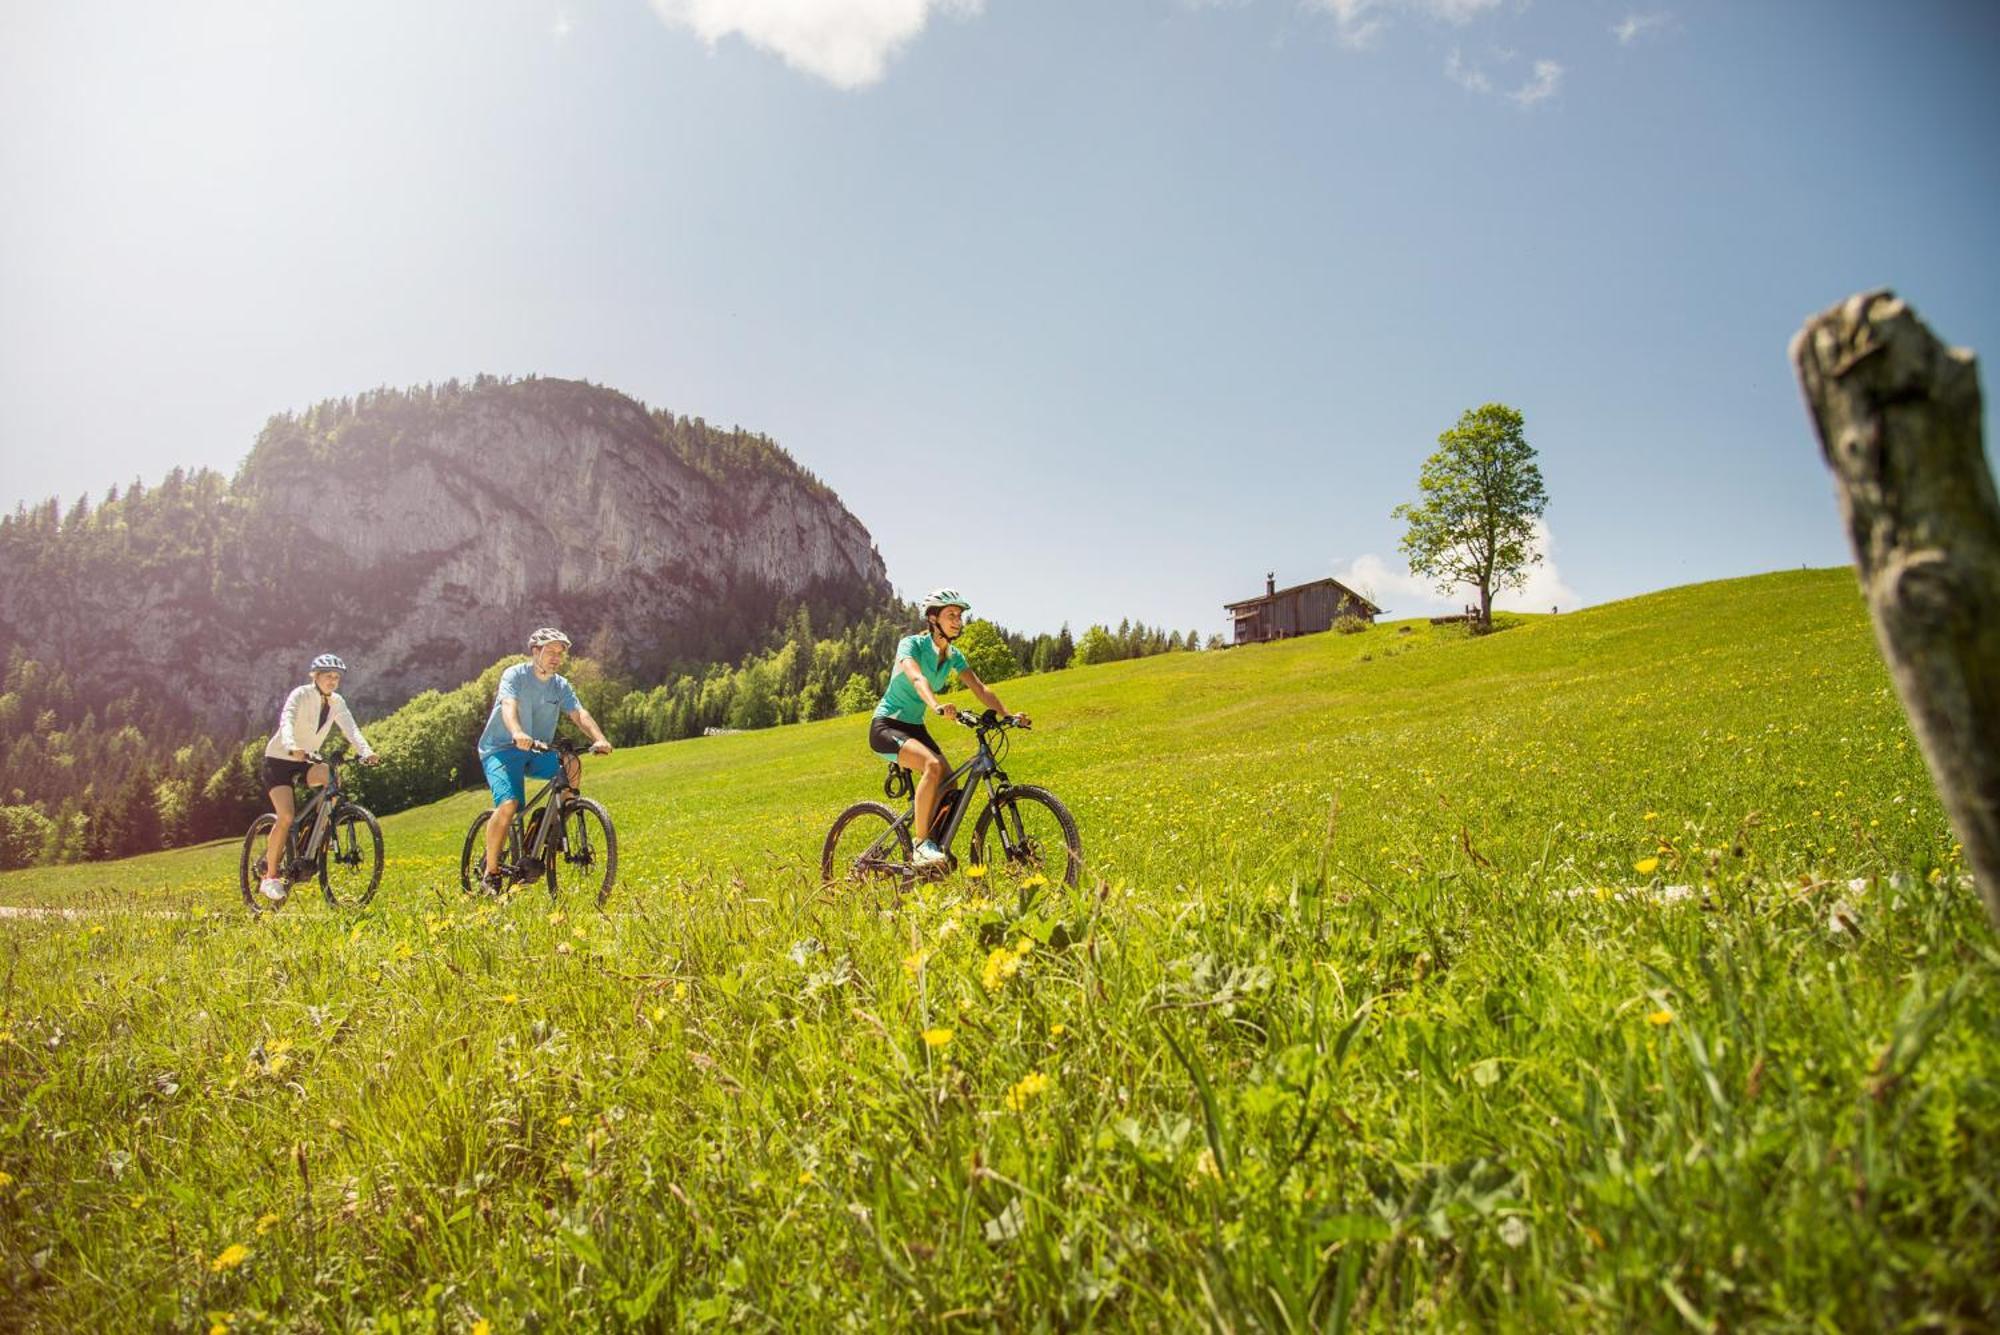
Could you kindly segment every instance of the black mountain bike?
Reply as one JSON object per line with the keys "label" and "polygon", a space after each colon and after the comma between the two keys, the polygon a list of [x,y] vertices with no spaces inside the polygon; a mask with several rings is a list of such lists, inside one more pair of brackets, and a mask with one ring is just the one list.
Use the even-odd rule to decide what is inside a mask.
{"label": "black mountain bike", "polygon": [[[369,902],[379,885],[384,864],[382,835],[374,814],[346,798],[339,778],[342,759],[314,754],[308,761],[328,765],[328,782],[296,813],[286,842],[280,875],[289,886],[317,877],[328,905],[338,908],[359,908]],[[240,888],[245,901],[254,912],[278,906],[262,900],[257,888],[263,872],[269,836],[276,823],[276,814],[268,811],[254,820],[244,838],[239,867]]]}
{"label": "black mountain bike", "polygon": [[[564,763],[550,780],[516,812],[502,846],[499,871],[507,888],[544,877],[551,896],[560,900],[563,889],[592,892],[597,905],[603,907],[614,884],[617,855],[615,830],[606,809],[596,801],[581,796],[568,778],[568,762],[584,753],[567,740],[558,740],[553,748],[537,742],[536,752],[557,751]],[[491,809],[477,815],[467,832],[461,858],[461,888],[468,894],[481,893],[485,858],[485,831],[493,813]]]}
{"label": "black mountain bike", "polygon": [[[1003,863],[1023,875],[1040,873],[1073,889],[1078,883],[1082,862],[1080,838],[1073,817],[1053,794],[1039,787],[1012,784],[999,764],[1008,750],[1007,732],[1028,725],[988,710],[976,717],[961,711],[956,720],[976,733],[977,753],[950,774],[931,834],[948,856],[940,871],[957,865],[950,850],[968,809],[971,789],[982,784],[988,797],[970,836],[969,857],[973,864]],[[901,889],[913,882],[919,869],[912,864],[914,803],[898,814],[885,802],[865,801],[849,807],[836,818],[825,839],[820,863],[825,885],[887,882]],[[913,792],[910,773],[892,760],[884,794],[894,799]]]}

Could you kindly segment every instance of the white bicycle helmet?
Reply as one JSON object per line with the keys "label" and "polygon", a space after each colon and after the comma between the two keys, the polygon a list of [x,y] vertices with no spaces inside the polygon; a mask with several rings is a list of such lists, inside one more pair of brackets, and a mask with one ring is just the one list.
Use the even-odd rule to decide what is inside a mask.
{"label": "white bicycle helmet", "polygon": [[932,590],[923,600],[923,612],[927,617],[940,611],[947,606],[956,606],[969,616],[971,604],[954,588],[947,586]]}
{"label": "white bicycle helmet", "polygon": [[312,660],[309,671],[315,673],[324,671],[347,672],[347,666],[339,656],[330,653],[326,653],[318,656]]}
{"label": "white bicycle helmet", "polygon": [[572,642],[568,636],[559,629],[551,627],[542,627],[533,632],[529,638],[528,648],[531,653],[550,643],[560,643],[566,647],[572,647]]}

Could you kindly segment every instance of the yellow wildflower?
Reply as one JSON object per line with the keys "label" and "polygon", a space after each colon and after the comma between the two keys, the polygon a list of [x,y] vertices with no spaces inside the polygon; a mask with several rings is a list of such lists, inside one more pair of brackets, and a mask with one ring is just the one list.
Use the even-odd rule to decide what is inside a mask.
{"label": "yellow wildflower", "polygon": [[1060,1038],[1068,1032],[1065,1024],[1059,1022],[1051,1025],[1049,1032],[1051,1038]]}
{"label": "yellow wildflower", "polygon": [[479,1318],[471,1328],[470,1335],[491,1335],[492,1330],[490,1322],[484,1318]]}
{"label": "yellow wildflower", "polygon": [[519,997],[517,993],[510,992],[502,996],[499,1000],[501,1004],[511,1006],[519,1003]]}
{"label": "yellow wildflower", "polygon": [[1033,873],[1019,884],[1021,889],[1031,889],[1044,886],[1048,883],[1046,877],[1039,873]]}
{"label": "yellow wildflower", "polygon": [[1006,1107],[1013,1111],[1021,1111],[1035,1097],[1046,1092],[1049,1085],[1048,1079],[1042,1072],[1032,1072],[1010,1087],[1004,1099]]}
{"label": "yellow wildflower", "polygon": [[982,971],[982,984],[988,992],[997,992],[1019,971],[1021,958],[1016,952],[1005,946],[994,948],[989,954]]}
{"label": "yellow wildflower", "polygon": [[280,1222],[280,1216],[276,1213],[266,1213],[258,1218],[255,1225],[255,1231],[260,1236],[267,1233]]}
{"label": "yellow wildflower", "polygon": [[812,1169],[806,1169],[801,1171],[798,1175],[797,1181],[799,1185],[811,1185],[816,1179],[816,1175]]}
{"label": "yellow wildflower", "polygon": [[210,1264],[211,1272],[221,1273],[235,1269],[242,1265],[251,1255],[250,1248],[240,1243],[227,1246]]}
{"label": "yellow wildflower", "polygon": [[968,879],[977,880],[983,878],[987,872],[987,867],[979,864],[971,864],[964,867],[964,874]]}
{"label": "yellow wildflower", "polygon": [[902,964],[903,970],[913,976],[921,974],[929,958],[929,951],[921,948],[904,957]]}
{"label": "yellow wildflower", "polygon": [[573,1124],[573,1116],[569,1114],[560,1115],[556,1120],[557,1127],[567,1127]]}
{"label": "yellow wildflower", "polygon": [[1658,869],[1660,859],[1656,856],[1649,856],[1638,860],[1633,864],[1634,870],[1641,875],[1651,875]]}
{"label": "yellow wildflower", "polygon": [[922,1039],[927,1046],[934,1049],[941,1049],[952,1042],[955,1035],[954,1029],[938,1027],[922,1030]]}
{"label": "yellow wildflower", "polygon": [[1662,1008],[1649,1013],[1647,1019],[1650,1024],[1657,1026],[1663,1026],[1672,1022],[1675,1014],[1670,1010]]}

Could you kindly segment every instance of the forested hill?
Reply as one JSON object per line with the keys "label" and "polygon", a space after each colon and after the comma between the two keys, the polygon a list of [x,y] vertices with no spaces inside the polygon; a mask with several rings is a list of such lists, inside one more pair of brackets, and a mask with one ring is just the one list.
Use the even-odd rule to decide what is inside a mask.
{"label": "forested hill", "polygon": [[232,738],[259,729],[315,652],[339,651],[353,667],[345,693],[371,712],[393,707],[424,688],[456,686],[513,648],[535,624],[561,624],[600,662],[643,679],[659,679],[671,665],[734,658],[760,644],[790,609],[808,605],[825,625],[881,606],[891,597],[883,565],[867,532],[831,491],[767,438],[653,410],[616,391],[572,380],[479,378],[476,382],[375,391],[271,418],[233,480],[175,469],[158,487],[133,486],[65,507],[53,500],[0,519],[0,661],[23,655],[60,668],[78,702],[100,708],[133,694],[205,731]]}

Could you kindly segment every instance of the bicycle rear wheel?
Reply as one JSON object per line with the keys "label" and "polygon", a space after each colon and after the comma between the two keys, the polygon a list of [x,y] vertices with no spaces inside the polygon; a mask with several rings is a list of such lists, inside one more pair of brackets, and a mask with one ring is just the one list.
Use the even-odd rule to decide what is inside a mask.
{"label": "bicycle rear wheel", "polygon": [[1039,873],[1072,889],[1078,885],[1082,863],[1080,838],[1073,817],[1052,793],[1032,786],[1013,786],[1002,790],[980,814],[970,843],[970,856],[975,863],[988,864],[998,859],[1016,875],[1024,876]]}
{"label": "bicycle rear wheel", "polygon": [[897,814],[880,802],[862,802],[849,807],[836,818],[823,844],[821,864],[823,886],[831,888],[836,886],[889,885],[901,890],[913,882],[912,843],[907,826],[899,824]]}
{"label": "bicycle rear wheel", "polygon": [[[482,876],[485,864],[485,838],[487,825],[493,814],[492,808],[478,814],[469,827],[462,850],[459,873],[462,892],[470,895],[482,893]],[[520,822],[511,822],[503,841],[499,866],[503,874],[510,874],[521,860],[521,841]]]}
{"label": "bicycle rear wheel", "polygon": [[606,903],[615,879],[617,855],[615,830],[606,809],[593,799],[575,798],[564,805],[561,827],[546,853],[546,880],[551,897],[559,901],[563,890],[591,893],[600,908]]}
{"label": "bicycle rear wheel", "polygon": [[379,885],[383,868],[383,843],[379,825],[372,813],[355,804],[343,803],[333,816],[318,861],[318,872],[323,893],[330,907],[356,909],[369,903]]}
{"label": "bicycle rear wheel", "polygon": [[275,814],[267,812],[254,820],[244,838],[239,863],[240,891],[247,906],[255,913],[276,905],[260,904],[258,886],[263,876],[268,840],[276,821]]}

